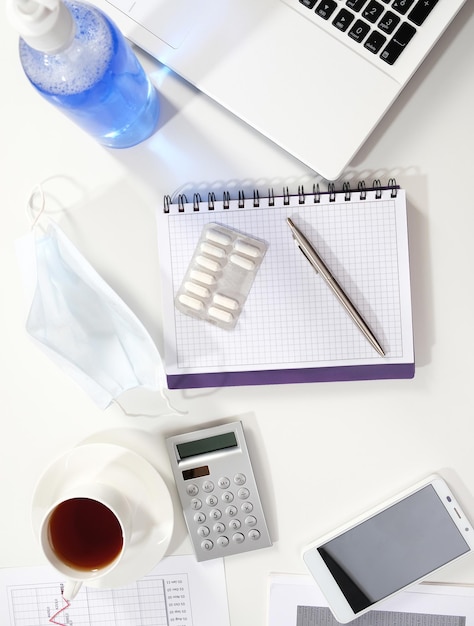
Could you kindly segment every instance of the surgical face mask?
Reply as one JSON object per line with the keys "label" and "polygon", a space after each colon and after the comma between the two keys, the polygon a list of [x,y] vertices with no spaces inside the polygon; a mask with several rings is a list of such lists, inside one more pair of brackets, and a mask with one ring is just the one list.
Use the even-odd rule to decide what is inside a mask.
{"label": "surgical face mask", "polygon": [[153,341],[141,322],[122,300],[99,275],[56,224],[43,216],[41,228],[37,216],[31,233],[18,242],[17,249],[25,281],[30,284],[30,298],[26,329],[41,349],[82,387],[100,408],[106,408],[124,392],[136,388],[142,388],[160,391],[165,398],[166,379],[160,355]]}

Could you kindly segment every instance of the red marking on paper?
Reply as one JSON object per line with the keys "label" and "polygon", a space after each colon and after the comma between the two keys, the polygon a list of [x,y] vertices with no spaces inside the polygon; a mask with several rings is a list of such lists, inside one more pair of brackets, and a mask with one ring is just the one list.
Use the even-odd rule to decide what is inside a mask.
{"label": "red marking on paper", "polygon": [[66,626],[63,622],[57,621],[56,622],[56,617],[65,610],[70,607],[70,602],[63,597],[65,596],[62,596],[63,600],[66,604],[55,613],[53,615],[49,620],[50,623],[59,626]]}

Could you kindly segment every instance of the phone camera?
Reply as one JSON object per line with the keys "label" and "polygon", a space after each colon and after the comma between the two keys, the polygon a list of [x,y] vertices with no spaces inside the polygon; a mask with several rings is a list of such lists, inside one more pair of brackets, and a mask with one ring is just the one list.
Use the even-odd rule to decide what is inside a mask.
{"label": "phone camera", "polygon": [[448,497],[446,498],[448,502],[451,502],[452,500],[450,496],[446,496]]}

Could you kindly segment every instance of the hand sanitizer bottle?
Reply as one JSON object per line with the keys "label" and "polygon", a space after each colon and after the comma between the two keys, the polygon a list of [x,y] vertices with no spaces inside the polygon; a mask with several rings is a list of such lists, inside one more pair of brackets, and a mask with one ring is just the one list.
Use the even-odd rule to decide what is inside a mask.
{"label": "hand sanitizer bottle", "polygon": [[156,129],[159,112],[159,105],[157,93],[127,41],[112,21],[98,9],[80,0],[9,0],[8,10],[10,18],[20,33],[19,51],[21,63],[28,79],[44,98],[55,105],[82,128],[104,145],[115,148],[131,147],[149,137]]}

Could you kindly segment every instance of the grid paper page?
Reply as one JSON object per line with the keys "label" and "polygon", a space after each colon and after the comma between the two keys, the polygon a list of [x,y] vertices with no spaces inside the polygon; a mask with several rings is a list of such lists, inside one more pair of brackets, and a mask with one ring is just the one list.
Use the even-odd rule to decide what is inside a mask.
{"label": "grid paper page", "polygon": [[179,592],[179,602],[173,601],[173,585],[166,585],[163,578],[151,576],[130,586],[115,590],[100,590],[83,587],[71,606],[60,612],[65,603],[62,597],[60,584],[51,584],[35,587],[29,585],[10,588],[12,626],[37,626],[41,624],[59,624],[79,626],[165,626],[173,624],[176,608],[184,619],[181,623],[192,626],[187,576],[180,577],[175,586]]}
{"label": "grid paper page", "polygon": [[[333,294],[295,245],[285,218],[290,217],[312,243],[387,352],[385,362],[401,362],[412,357],[411,315],[405,201],[402,190],[393,198],[388,190],[377,200],[374,192],[368,192],[366,200],[345,201],[342,193],[332,202],[324,195],[319,204],[299,204],[297,196],[291,197],[288,205],[276,197],[275,206],[237,207],[237,203],[225,210],[220,202],[210,211],[204,203],[198,211],[180,213],[172,207],[169,214],[158,220],[158,241],[163,282],[165,353],[166,373],[274,370],[280,368],[299,368],[377,363],[380,358],[357,328]],[[204,225],[214,222],[267,242],[268,249],[235,329],[228,332],[174,310],[172,299],[180,285]]]}
{"label": "grid paper page", "polygon": [[83,586],[70,605],[63,598],[64,581],[56,571],[49,566],[25,568],[0,568],[0,625],[5,626],[112,626],[215,626],[229,626],[229,616],[223,559],[216,559],[206,564],[198,564],[194,555],[181,555],[163,558],[150,574],[133,583],[114,589]]}

